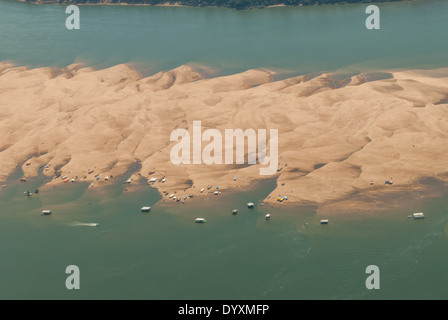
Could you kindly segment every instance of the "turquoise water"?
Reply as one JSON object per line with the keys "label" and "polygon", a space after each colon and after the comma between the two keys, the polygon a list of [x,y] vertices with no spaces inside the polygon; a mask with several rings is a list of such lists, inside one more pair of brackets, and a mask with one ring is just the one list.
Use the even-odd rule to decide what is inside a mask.
{"label": "turquoise water", "polygon": [[[314,207],[274,208],[258,204],[275,187],[275,180],[238,193],[227,194],[204,201],[187,201],[185,205],[161,202],[158,193],[144,184],[134,192],[124,191],[123,176],[103,190],[92,190],[82,183],[69,184],[56,188],[41,188],[47,179],[39,177],[20,183],[21,172],[17,171],[0,191],[0,299],[127,299],[402,299],[447,299],[448,241],[448,193],[441,188],[443,196],[405,204],[402,209],[370,213],[344,213],[328,216],[317,215]],[[448,30],[448,3],[444,1],[424,1],[382,4],[382,30],[369,32],[364,28],[365,6],[357,5],[241,11],[213,8],[178,8],[81,6],[81,31],[65,30],[65,7],[56,5],[38,6],[0,0],[0,59],[31,66],[64,66],[78,61],[101,68],[130,61],[147,74],[189,63],[209,67],[213,75],[233,73],[260,67],[295,73],[334,71],[352,72],[393,68],[434,68],[447,66],[448,43],[444,40]],[[81,269],[81,289],[70,291],[65,288],[65,267],[75,264]],[[378,265],[381,272],[381,289],[370,291],[365,286],[367,265]],[[406,218],[410,213],[424,211],[426,219],[421,222]],[[42,192],[27,199],[22,192],[39,188]],[[147,205],[153,206],[151,213],[141,214],[140,208]],[[196,217],[205,217],[208,222],[202,225],[193,223]],[[42,209],[52,209],[53,215],[40,216]],[[330,218],[330,223],[324,226],[319,224],[321,218]],[[245,204],[250,201],[258,205],[250,211]],[[234,207],[240,209],[237,217],[229,214]],[[271,222],[264,221],[265,213],[272,213]],[[99,223],[100,227],[90,227],[90,223]]]}
{"label": "turquoise water", "polygon": [[[1,299],[253,299],[446,299],[448,280],[446,273],[448,262],[447,256],[448,196],[422,202],[413,208],[374,214],[342,214],[329,216],[329,225],[320,225],[314,208],[297,208],[281,209],[258,205],[275,185],[275,181],[269,181],[253,190],[235,194],[227,194],[204,201],[181,204],[157,203],[160,197],[154,190],[144,186],[133,192],[126,192],[121,177],[104,190],[90,191],[82,184],[68,184],[56,189],[41,189],[40,193],[29,198],[23,195],[24,190],[37,188],[44,181],[38,177],[26,183],[17,182],[21,175],[17,172],[0,195],[0,242],[1,254],[0,267]],[[80,268],[81,289],[70,291],[65,288],[65,267],[75,264]],[[370,291],[365,288],[366,266],[379,265],[381,276],[381,290]],[[424,211],[427,218],[421,222],[406,218],[412,211]],[[146,204],[152,206],[151,212],[142,214],[139,209]],[[208,221],[204,224],[194,224],[195,217],[205,217]],[[253,210],[245,208],[246,201],[254,201],[257,205]],[[42,209],[52,209],[52,216],[40,216]],[[271,222],[264,221],[265,213],[271,213]],[[238,216],[230,215],[233,208],[239,208]],[[83,224],[100,223],[100,227],[90,227]]]}
{"label": "turquoise water", "polygon": [[365,5],[321,6],[240,11],[220,8],[180,8],[128,6],[81,6],[81,30],[66,30],[65,25],[65,6],[57,5],[38,6],[2,0],[0,4],[0,60],[11,60],[18,64],[37,66],[65,66],[75,62],[80,62],[99,67],[105,67],[123,63],[132,62],[145,73],[150,74],[189,63],[207,67],[214,75],[240,72],[252,68],[268,68],[296,74],[326,71],[347,71],[354,72],[395,68],[426,68],[447,67],[448,44],[445,36],[448,32],[448,2],[427,0],[381,4],[381,30],[370,31],[365,28]]}

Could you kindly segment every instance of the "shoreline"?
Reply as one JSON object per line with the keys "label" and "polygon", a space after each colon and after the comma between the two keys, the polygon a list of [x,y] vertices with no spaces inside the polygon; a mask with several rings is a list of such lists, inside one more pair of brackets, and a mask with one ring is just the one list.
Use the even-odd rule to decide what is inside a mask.
{"label": "shoreline", "polygon": [[[448,194],[448,183],[431,177],[423,177],[419,185],[405,187],[389,192],[382,190],[372,190],[361,192],[353,196],[349,196],[339,199],[322,203],[304,203],[286,201],[282,203],[268,201],[262,197],[254,203],[256,209],[268,212],[279,210],[273,212],[281,212],[288,215],[293,215],[305,211],[314,211],[317,218],[331,218],[335,216],[353,217],[361,213],[363,217],[372,216],[383,216],[392,212],[407,212],[411,215],[412,211],[418,212],[425,203],[434,199],[442,198]],[[217,204],[228,204],[229,216],[232,209],[236,208],[240,210],[246,209],[245,205],[230,203],[226,201],[234,198],[240,193],[264,192],[268,190],[276,190],[268,187],[273,182],[268,179],[257,181],[247,189],[240,190],[234,189],[225,190],[221,195],[205,194],[186,199],[184,203],[165,198],[158,188],[153,188],[160,198],[152,206],[162,207],[167,210],[190,205],[199,208],[205,209]],[[83,186],[86,191],[91,189],[96,196],[102,196],[118,192],[114,189],[122,185],[121,194],[140,192],[147,190],[152,187],[142,179],[130,185],[121,182],[127,177],[133,175],[134,170],[129,170],[105,184],[91,188],[91,184],[86,181],[80,181],[75,184],[70,183],[65,187],[70,188]],[[59,189],[65,185],[51,184],[44,184],[38,187],[41,194],[47,194]],[[8,188],[9,184],[22,184],[16,180],[10,180],[22,169],[18,166],[16,171],[0,184],[7,184],[6,188],[0,189],[0,196],[4,189]],[[31,177],[33,184],[38,180],[44,181],[47,177],[41,172],[36,176]],[[247,197],[247,201],[255,201],[254,197]],[[25,190],[28,183],[23,184]]]}
{"label": "shoreline", "polygon": [[[320,203],[316,202],[301,202],[287,201],[280,203],[276,201],[268,201],[271,196],[266,197],[254,203],[256,208],[275,209],[288,211],[314,210],[317,217],[350,216],[361,213],[365,216],[378,215],[383,215],[393,210],[401,211],[421,206],[421,203],[433,199],[441,198],[448,193],[448,182],[431,177],[422,177],[417,185],[407,186],[402,186],[398,189],[386,191],[378,188],[371,190],[366,190],[334,200]],[[107,189],[123,186],[121,193],[130,193],[148,190],[148,187],[155,190],[161,198],[153,205],[169,208],[174,208],[185,203],[166,198],[159,188],[153,186],[144,177],[140,177],[131,184],[125,184],[125,180],[138,174],[136,168],[128,168],[125,172],[105,183],[97,184],[87,181],[77,181],[76,184],[68,183],[67,188],[83,185],[86,190],[90,189],[97,194],[107,194]],[[256,180],[248,189],[228,189],[218,196],[214,195],[212,191],[202,194],[198,194],[191,198],[187,197],[184,202],[203,208],[207,208],[212,204],[220,203],[229,197],[234,197],[239,193],[245,193],[258,191],[268,184],[276,182],[279,177]],[[18,184],[18,179],[12,180],[14,176],[24,176],[19,174],[25,162],[17,166],[15,171],[4,181],[0,181],[0,185],[5,186],[0,189],[0,193],[7,188],[10,182]],[[42,192],[50,192],[64,185],[52,183],[52,178],[38,188]],[[44,167],[40,167],[38,174],[30,177],[31,180],[50,179],[44,172]],[[246,201],[254,201],[251,197]],[[275,186],[269,190],[275,191]],[[27,182],[22,185],[27,186]]]}
{"label": "shoreline", "polygon": [[[11,175],[20,163],[25,177],[35,176],[43,166],[43,175],[51,177],[60,172],[58,179],[53,179],[48,185],[86,181],[93,188],[98,188],[124,173],[133,165],[139,166],[131,177],[135,181],[141,179],[159,191],[165,201],[171,195],[184,198],[193,195],[199,198],[215,191],[226,193],[250,189],[254,183],[270,178],[278,179],[276,187],[264,201],[271,205],[303,204],[336,209],[356,204],[356,209],[367,206],[371,199],[360,201],[359,193],[376,194],[414,190],[422,177],[431,176],[442,181],[448,181],[448,173],[443,167],[448,150],[443,149],[444,115],[448,110],[445,100],[448,95],[448,80],[445,69],[426,71],[390,71],[391,78],[370,81],[362,75],[341,79],[331,74],[305,75],[273,81],[273,72],[257,69],[231,75],[206,78],[188,65],[146,77],[127,64],[98,70],[78,64],[59,69],[18,67],[6,62],[0,64],[0,83],[5,89],[0,95],[5,104],[5,133],[0,140],[0,155],[3,165],[0,169],[2,180]],[[224,165],[173,165],[169,159],[171,131],[177,127],[189,129],[194,120],[202,120],[205,128],[280,128],[279,169],[273,176],[259,176],[260,164],[248,166]],[[394,186],[383,184],[390,176],[394,176]],[[277,204],[277,196],[287,196],[289,200]],[[347,126],[345,121],[357,118],[353,125]],[[28,108],[23,118],[16,112]],[[158,181],[151,185],[148,180],[156,177]],[[363,102],[353,104],[353,98]],[[371,180],[375,181],[374,186],[368,186]],[[255,110],[262,110],[253,118]],[[412,126],[420,121],[424,125]],[[32,114],[40,114],[38,120]]]}

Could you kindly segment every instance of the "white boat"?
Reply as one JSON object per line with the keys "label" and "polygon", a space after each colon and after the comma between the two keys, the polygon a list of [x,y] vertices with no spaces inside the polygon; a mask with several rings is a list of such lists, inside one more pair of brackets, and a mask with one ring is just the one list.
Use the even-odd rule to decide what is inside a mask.
{"label": "white boat", "polygon": [[215,191],[214,194],[214,195],[218,195],[219,193],[219,191]]}
{"label": "white boat", "polygon": [[159,179],[157,178],[152,178],[148,181],[151,183],[153,183],[157,181]]}
{"label": "white boat", "polygon": [[205,223],[206,221],[206,219],[204,218],[196,218],[195,221],[195,223]]}
{"label": "white boat", "polygon": [[146,206],[141,208],[141,212],[148,212],[152,209],[151,208],[150,206]]}
{"label": "white boat", "polygon": [[169,197],[169,198],[173,198],[174,196],[174,194],[170,194]]}
{"label": "white boat", "polygon": [[42,213],[42,215],[50,215],[52,213],[51,210],[43,210]]}
{"label": "white boat", "polygon": [[254,208],[254,203],[250,202],[251,203],[247,203],[248,208]]}
{"label": "white boat", "polygon": [[128,181],[127,179],[125,183],[130,184],[132,181],[132,179],[128,179]]}
{"label": "white boat", "polygon": [[164,178],[160,181],[163,183],[166,182],[166,178]]}
{"label": "white boat", "polygon": [[266,214],[265,216],[265,220],[269,220],[271,215],[270,214]]}
{"label": "white boat", "polygon": [[413,213],[412,217],[416,220],[420,219],[424,219],[424,214],[422,213]]}
{"label": "white boat", "polygon": [[105,180],[108,181],[109,180],[109,176],[105,177]]}
{"label": "white boat", "polygon": [[203,187],[200,191],[202,194],[204,192],[204,188]]}
{"label": "white boat", "polygon": [[233,209],[232,212],[233,215],[235,215],[239,212],[238,211],[237,209]]}
{"label": "white boat", "polygon": [[65,175],[61,177],[63,178],[62,179],[64,180],[68,177]]}
{"label": "white boat", "polygon": [[328,224],[329,222],[330,221],[326,219],[322,219],[321,221],[320,219],[320,224]]}

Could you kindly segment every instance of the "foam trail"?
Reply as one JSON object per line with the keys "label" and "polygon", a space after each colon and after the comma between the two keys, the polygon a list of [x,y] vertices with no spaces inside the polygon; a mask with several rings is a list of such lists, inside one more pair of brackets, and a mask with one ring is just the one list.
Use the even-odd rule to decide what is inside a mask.
{"label": "foam trail", "polygon": [[75,222],[68,223],[65,225],[75,227],[80,226],[84,226],[95,227],[99,226],[99,223],[86,223],[77,221],[73,221]]}

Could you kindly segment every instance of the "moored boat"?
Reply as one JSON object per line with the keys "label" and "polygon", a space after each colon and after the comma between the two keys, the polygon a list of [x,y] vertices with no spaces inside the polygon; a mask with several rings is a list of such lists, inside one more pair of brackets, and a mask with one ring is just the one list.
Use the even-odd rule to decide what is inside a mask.
{"label": "moored boat", "polygon": [[413,213],[412,217],[413,217],[414,220],[424,219],[425,218],[423,213],[419,212],[421,213]]}

